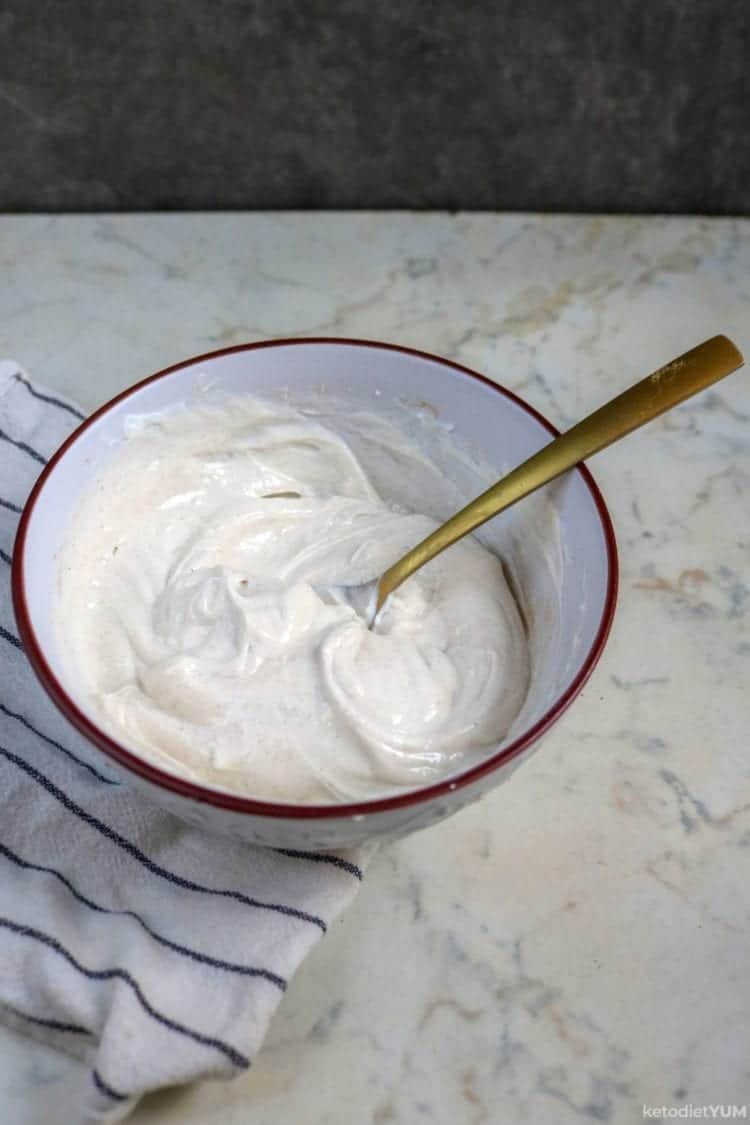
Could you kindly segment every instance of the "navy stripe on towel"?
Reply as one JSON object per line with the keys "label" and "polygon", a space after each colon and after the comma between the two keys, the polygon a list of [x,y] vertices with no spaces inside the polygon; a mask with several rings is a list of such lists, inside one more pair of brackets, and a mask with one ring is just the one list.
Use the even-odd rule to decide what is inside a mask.
{"label": "navy stripe on towel", "polygon": [[0,559],[10,566],[12,561],[10,556],[6,552],[0,548]]}
{"label": "navy stripe on towel", "polygon": [[38,391],[19,372],[14,375],[16,381],[22,384],[33,397],[69,413],[80,420],[84,420],[85,415],[69,404],[53,396],[47,395]]}
{"label": "navy stripe on towel", "polygon": [[0,440],[3,440],[24,452],[42,465],[47,465],[47,459],[26,443],[12,438],[0,429]]}
{"label": "navy stripe on towel", "polygon": [[95,1068],[92,1072],[92,1079],[94,1084],[98,1091],[111,1099],[115,1101],[126,1101],[131,1096],[117,1091],[102,1079]]}
{"label": "navy stripe on towel", "polygon": [[100,970],[92,970],[83,965],[52,936],[28,926],[22,925],[0,916],[0,927],[7,929],[19,936],[35,941],[51,949],[85,977],[92,980],[121,980],[129,986],[144,1011],[153,1019],[170,1030],[204,1046],[215,1049],[231,1061],[233,1065],[241,1069],[249,1067],[249,1060],[232,1046],[214,1037],[205,1035],[174,1020],[155,1009],[146,998],[137,982],[126,970],[119,968]]}
{"label": "navy stripe on towel", "polygon": [[135,912],[104,907],[83,895],[62,873],[52,868],[25,860],[0,841],[0,854],[21,868],[51,875],[66,887],[76,900],[97,913],[132,918],[158,943],[194,961],[211,967],[241,975],[266,979],[282,991],[286,990],[287,984],[285,979],[269,970],[236,964],[218,959],[171,941],[156,932]]}
{"label": "navy stripe on towel", "polygon": [[43,741],[61,752],[81,767],[85,769],[101,782],[108,785],[118,785],[119,783],[104,776],[92,766],[77,757],[74,753],[52,738],[44,734],[34,726],[22,715],[11,710],[0,701],[0,712],[23,725],[27,729]]}
{"label": "navy stripe on towel", "polygon": [[21,1011],[7,1004],[3,1007],[15,1016],[34,1024],[57,1031],[75,1034],[90,1036],[91,1032],[85,1027],[56,1020],[41,1018]]}
{"label": "navy stripe on towel", "polygon": [[15,513],[20,514],[22,510],[21,507],[1,497],[0,498],[0,506],[9,510]]}
{"label": "navy stripe on towel", "polygon": [[277,853],[292,858],[327,864],[334,866],[349,873],[362,882],[363,872],[359,866],[334,854],[309,852],[291,849],[275,849]]}
{"label": "navy stripe on towel", "polygon": [[0,753],[31,777],[66,808],[80,819],[124,851],[154,874],[179,887],[197,893],[232,899],[252,908],[268,910],[315,925],[324,933],[327,929],[325,921],[320,917],[283,904],[271,903],[255,899],[234,890],[210,888],[187,879],[159,866],[128,840],[78,805],[47,778],[27,762],[1,745]]}
{"label": "navy stripe on towel", "polygon": [[15,647],[21,650],[24,649],[19,639],[13,634],[0,625],[0,637]]}

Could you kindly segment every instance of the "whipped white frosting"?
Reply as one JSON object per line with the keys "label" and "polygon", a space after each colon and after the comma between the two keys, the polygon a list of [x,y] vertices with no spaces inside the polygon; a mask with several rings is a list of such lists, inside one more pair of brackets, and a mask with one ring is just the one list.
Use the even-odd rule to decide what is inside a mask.
{"label": "whipped white frosting", "polygon": [[[357,415],[358,457],[341,435],[311,414],[245,396],[219,404],[130,419],[127,439],[81,502],[60,558],[57,628],[72,679],[96,718],[118,739],[172,772],[256,798],[300,802],[362,799],[429,783],[457,771],[503,739],[522,705],[529,680],[528,648],[522,621],[498,558],[473,539],[462,540],[412,577],[392,596],[371,631],[349,605],[332,601],[324,588],[372,580],[436,526],[436,520],[400,507],[420,473],[438,489],[442,477],[417,446],[381,417]],[[379,496],[371,479],[391,481],[393,494]]]}

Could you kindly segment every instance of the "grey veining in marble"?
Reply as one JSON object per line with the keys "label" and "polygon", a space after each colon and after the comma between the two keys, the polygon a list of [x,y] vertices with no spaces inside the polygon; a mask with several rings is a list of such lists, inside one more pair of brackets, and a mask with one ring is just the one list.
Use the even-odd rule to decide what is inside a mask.
{"label": "grey veining in marble", "polygon": [[[355,905],[314,952],[288,990],[254,1070],[234,1083],[169,1092],[147,1099],[131,1118],[136,1125],[287,1124],[579,1125],[589,1120],[631,1125],[642,1120],[642,1105],[693,1106],[750,1101],[748,930],[750,923],[750,757],[747,751],[750,661],[750,371],[745,370],[602,455],[592,465],[614,515],[622,564],[620,603],[609,648],[582,696],[508,785],[447,822],[386,849],[375,860]],[[0,219],[0,354],[14,356],[38,377],[91,408],[123,386],[178,358],[243,340],[297,334],[344,334],[386,339],[450,355],[506,383],[562,426],[702,337],[724,330],[750,355],[750,223],[727,220],[400,215],[250,215]],[[73,1121],[78,1066],[5,1032],[0,1035],[0,1120],[6,1125]]]}

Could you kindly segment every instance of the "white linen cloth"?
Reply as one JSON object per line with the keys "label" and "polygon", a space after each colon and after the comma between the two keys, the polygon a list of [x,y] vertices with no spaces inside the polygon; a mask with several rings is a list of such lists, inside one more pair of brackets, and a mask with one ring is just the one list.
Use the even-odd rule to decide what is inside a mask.
{"label": "white linen cloth", "polygon": [[74,404],[34,384],[13,361],[0,362],[0,1020],[83,1059],[91,1072],[81,1120],[121,1120],[145,1091],[207,1077],[230,1077],[246,1069],[259,1049],[270,1020],[297,966],[356,892],[362,877],[363,851],[315,855],[277,852],[207,835],[154,806],[80,759],[80,736],[57,712],[35,679],[20,645],[10,598],[12,544],[23,504],[46,460],[84,416]]}

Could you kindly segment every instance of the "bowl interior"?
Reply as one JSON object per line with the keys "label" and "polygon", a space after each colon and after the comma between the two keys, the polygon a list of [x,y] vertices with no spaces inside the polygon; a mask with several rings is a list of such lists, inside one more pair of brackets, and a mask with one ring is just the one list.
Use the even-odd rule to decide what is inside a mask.
{"label": "bowl interior", "polygon": [[[125,419],[132,413],[146,413],[235,393],[341,402],[418,425],[428,416],[433,443],[430,453],[456,481],[458,491],[467,501],[488,483],[477,476],[469,461],[479,462],[497,478],[550,440],[550,430],[540,418],[513,397],[480,378],[437,359],[395,349],[352,342],[299,341],[230,351],[187,363],[143,383],[102,410],[69,445],[41,487],[27,525],[22,575],[30,624],[50,670],[83,713],[96,725],[96,718],[72,680],[52,622],[57,583],[57,560],[74,507],[123,439]],[[580,675],[606,614],[609,583],[609,555],[605,524],[594,493],[582,473],[575,471],[486,526],[479,534],[506,559],[529,625],[534,672],[528,698],[506,742],[540,722]],[[471,457],[457,460],[444,451],[438,439],[443,425]],[[451,512],[438,510],[431,514],[446,518]]]}

